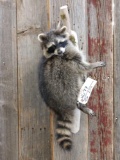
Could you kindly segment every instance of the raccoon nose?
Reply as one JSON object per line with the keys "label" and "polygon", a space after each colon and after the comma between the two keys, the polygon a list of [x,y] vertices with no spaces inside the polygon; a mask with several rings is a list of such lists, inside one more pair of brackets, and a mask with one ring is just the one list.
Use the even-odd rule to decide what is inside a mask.
{"label": "raccoon nose", "polygon": [[64,52],[62,50],[58,49],[58,54],[62,54]]}

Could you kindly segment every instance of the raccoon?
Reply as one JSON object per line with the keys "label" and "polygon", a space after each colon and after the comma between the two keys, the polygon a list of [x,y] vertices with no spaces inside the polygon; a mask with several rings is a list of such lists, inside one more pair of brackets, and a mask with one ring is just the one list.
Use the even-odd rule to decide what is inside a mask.
{"label": "raccoon", "polygon": [[101,61],[93,63],[91,63],[84,61],[84,58],[81,52],[69,39],[69,33],[68,35],[66,26],[61,27],[61,28],[49,31],[48,33],[42,33],[38,35],[38,40],[40,41],[42,49],[43,49],[43,55],[40,62],[39,69],[39,87],[41,95],[43,99],[47,106],[53,110],[57,115],[56,137],[59,144],[63,149],[69,151],[72,147],[71,130],[73,115],[74,109],[78,108],[89,115],[95,115],[94,111],[93,111],[86,106],[81,104],[77,102],[78,94],[84,82],[84,77],[86,73],[92,71],[92,69],[99,67],[105,66],[105,63]]}

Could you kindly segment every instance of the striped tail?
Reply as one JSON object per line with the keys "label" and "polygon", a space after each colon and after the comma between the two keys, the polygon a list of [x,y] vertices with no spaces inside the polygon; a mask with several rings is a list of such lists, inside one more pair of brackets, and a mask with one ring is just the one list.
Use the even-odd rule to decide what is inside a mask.
{"label": "striped tail", "polygon": [[60,116],[57,120],[57,126],[56,131],[57,141],[63,150],[64,149],[66,151],[70,151],[72,148],[71,132],[71,130],[72,122],[69,120],[65,119],[65,120],[61,117]]}

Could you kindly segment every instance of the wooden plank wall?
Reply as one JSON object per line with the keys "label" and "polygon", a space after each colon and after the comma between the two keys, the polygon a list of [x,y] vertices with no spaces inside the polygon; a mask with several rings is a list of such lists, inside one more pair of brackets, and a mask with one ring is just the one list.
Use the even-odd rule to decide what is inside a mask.
{"label": "wooden plank wall", "polygon": [[[112,13],[112,0],[105,1],[105,0],[58,0],[48,0],[44,1],[40,0],[2,0],[0,3],[0,81],[0,160],[80,160],[120,160],[120,149],[119,145],[120,141],[119,116],[119,87],[120,82],[119,71],[119,40],[119,15],[120,3],[116,0],[115,1],[116,6],[115,19],[116,24],[115,27],[114,49],[115,53],[113,58]],[[106,61],[107,65],[105,68],[95,70],[90,76],[98,80],[97,86],[95,88],[88,105],[95,111],[97,116],[93,118],[88,117],[82,113],[81,120],[81,128],[79,132],[73,136],[73,140],[74,144],[73,149],[70,153],[63,152],[59,147],[55,140],[55,115],[46,107],[39,94],[38,87],[38,80],[37,69],[40,58],[42,54],[41,48],[37,38],[38,33],[47,31],[51,28],[55,27],[59,19],[59,7],[66,4],[69,6],[72,29],[76,31],[78,35],[80,49],[82,49],[88,56],[89,60],[93,62],[99,60]],[[114,108],[116,120],[113,126],[113,75],[114,77]],[[114,143],[113,142],[113,128],[115,130]],[[113,73],[113,60],[114,58],[114,76]],[[114,159],[113,156],[113,148],[114,150]]]}
{"label": "wooden plank wall", "polygon": [[114,158],[115,160],[119,160],[120,158],[120,104],[119,106],[120,102],[120,86],[119,88],[120,84],[120,52],[119,54],[120,50],[120,11],[119,13],[120,9],[120,1],[115,0],[114,3],[115,1],[114,16],[114,24],[115,22],[114,29],[114,111],[115,115],[114,124],[115,133],[114,142]]}

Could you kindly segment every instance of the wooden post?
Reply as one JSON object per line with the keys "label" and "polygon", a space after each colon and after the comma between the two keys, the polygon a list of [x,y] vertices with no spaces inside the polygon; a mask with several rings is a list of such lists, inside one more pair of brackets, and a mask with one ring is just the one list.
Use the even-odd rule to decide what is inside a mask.
{"label": "wooden post", "polygon": [[70,20],[68,12],[68,8],[66,4],[65,6],[60,7],[60,16],[61,20],[63,23],[63,25],[67,26],[68,33],[71,34],[71,31]]}
{"label": "wooden post", "polygon": [[69,37],[69,38],[75,46],[79,49],[78,44],[78,39],[77,35],[75,31],[71,30],[70,19],[68,11],[68,6],[66,5],[61,7],[60,8],[60,16],[63,26],[64,24],[67,28],[67,30],[70,36]]}

